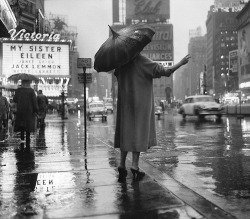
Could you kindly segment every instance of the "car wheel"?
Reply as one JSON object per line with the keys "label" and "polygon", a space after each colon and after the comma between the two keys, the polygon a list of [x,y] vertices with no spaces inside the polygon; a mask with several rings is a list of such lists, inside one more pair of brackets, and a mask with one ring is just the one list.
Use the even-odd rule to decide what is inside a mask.
{"label": "car wheel", "polygon": [[198,115],[198,118],[201,120],[205,118],[205,115]]}
{"label": "car wheel", "polygon": [[186,116],[185,111],[183,109],[181,112],[183,120],[184,118],[185,120]]}

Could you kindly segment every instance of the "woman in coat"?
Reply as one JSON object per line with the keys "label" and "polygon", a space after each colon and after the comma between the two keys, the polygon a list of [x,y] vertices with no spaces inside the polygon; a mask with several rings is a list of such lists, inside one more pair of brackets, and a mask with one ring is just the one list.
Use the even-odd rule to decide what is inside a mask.
{"label": "woman in coat", "polygon": [[119,176],[119,180],[123,180],[127,176],[126,161],[127,153],[132,151],[132,164],[131,171],[134,177],[141,178],[146,174],[139,169],[139,160],[140,152],[144,152],[152,146],[157,145],[155,126],[154,104],[153,85],[153,79],[163,76],[169,77],[177,69],[188,62],[190,58],[190,55],[185,56],[179,63],[168,69],[157,63],[139,54],[132,61],[116,70],[115,72],[118,82],[118,91],[117,114],[115,136],[115,147],[121,149],[121,155],[120,164],[118,168]]}
{"label": "woman in coat", "polygon": [[14,131],[17,132],[21,132],[21,140],[24,141],[24,136],[26,131],[26,146],[29,147],[30,145],[30,133],[35,131],[36,117],[37,112],[38,114],[38,107],[36,95],[33,89],[30,87],[31,81],[27,80],[22,80],[22,82],[21,86],[17,89],[13,98],[13,100],[16,104],[16,115],[14,127]]}

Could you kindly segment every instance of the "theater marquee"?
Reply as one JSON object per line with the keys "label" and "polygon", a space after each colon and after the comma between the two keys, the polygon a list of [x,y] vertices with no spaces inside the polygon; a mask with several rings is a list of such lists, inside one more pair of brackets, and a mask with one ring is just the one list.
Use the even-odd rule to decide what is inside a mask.
{"label": "theater marquee", "polygon": [[8,77],[13,74],[20,73],[27,73],[43,77],[69,76],[69,43],[65,43],[61,42],[60,43],[52,42],[40,42],[31,41],[33,42],[17,41],[6,41],[2,43],[2,76]]}

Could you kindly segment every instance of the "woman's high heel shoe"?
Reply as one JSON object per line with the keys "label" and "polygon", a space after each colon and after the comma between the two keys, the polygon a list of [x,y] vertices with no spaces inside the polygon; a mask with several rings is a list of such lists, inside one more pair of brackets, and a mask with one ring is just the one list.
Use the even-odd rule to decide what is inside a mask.
{"label": "woman's high heel shoe", "polygon": [[127,170],[125,169],[126,168],[118,167],[119,176],[118,181],[122,181],[126,179],[127,174]]}
{"label": "woman's high heel shoe", "polygon": [[131,168],[131,171],[133,175],[134,180],[136,178],[137,179],[141,179],[145,176],[145,172],[141,171],[138,167],[138,169],[135,169]]}

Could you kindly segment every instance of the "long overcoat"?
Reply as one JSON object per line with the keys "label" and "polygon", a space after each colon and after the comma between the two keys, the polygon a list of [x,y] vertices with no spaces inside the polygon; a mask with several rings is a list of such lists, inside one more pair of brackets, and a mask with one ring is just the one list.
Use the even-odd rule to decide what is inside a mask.
{"label": "long overcoat", "polygon": [[35,131],[36,123],[36,114],[38,111],[38,107],[36,95],[33,89],[28,87],[21,87],[17,89],[13,98],[13,100],[16,104],[16,115],[14,129],[15,132],[21,131],[23,130],[29,132],[33,132]]}
{"label": "long overcoat", "polygon": [[151,146],[157,145],[155,126],[155,120],[153,86],[153,79],[163,76],[170,76],[172,72],[172,69],[166,69],[161,65],[139,54],[135,59],[128,64],[116,69],[115,74],[117,77],[118,85],[117,116],[116,120],[115,141],[114,146],[124,151],[139,152],[144,152]]}
{"label": "long overcoat", "polygon": [[45,119],[47,111],[48,105],[48,100],[46,96],[42,94],[38,94],[37,97],[37,101],[39,110],[38,114],[39,118],[44,119]]}

